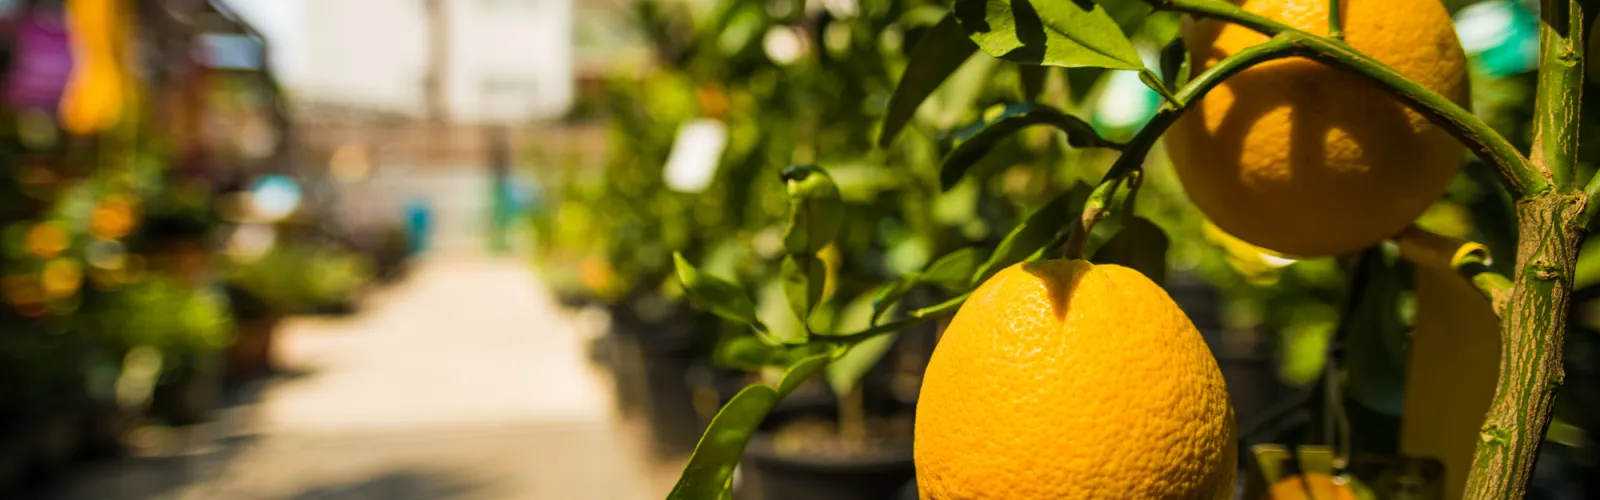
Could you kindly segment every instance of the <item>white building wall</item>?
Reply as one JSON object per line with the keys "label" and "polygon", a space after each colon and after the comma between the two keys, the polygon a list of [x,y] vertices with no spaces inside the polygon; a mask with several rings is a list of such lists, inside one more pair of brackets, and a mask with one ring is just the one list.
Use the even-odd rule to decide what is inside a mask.
{"label": "white building wall", "polygon": [[573,94],[572,27],[571,0],[450,0],[452,40],[448,93],[452,117],[467,122],[517,122],[533,117],[552,117],[564,112],[571,102]]}
{"label": "white building wall", "polygon": [[[231,8],[262,31],[274,47],[273,63],[293,98],[308,102],[329,102],[416,116],[425,113],[424,81],[428,65],[428,23],[425,0],[225,0]],[[446,0],[449,9],[450,55],[446,87],[450,118],[460,123],[518,122],[557,116],[571,104],[573,89],[571,0]]]}

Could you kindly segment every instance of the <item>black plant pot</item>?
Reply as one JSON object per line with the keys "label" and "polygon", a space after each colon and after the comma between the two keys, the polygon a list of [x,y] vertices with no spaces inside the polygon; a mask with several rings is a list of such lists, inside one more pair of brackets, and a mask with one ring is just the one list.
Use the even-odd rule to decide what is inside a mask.
{"label": "black plant pot", "polygon": [[649,423],[654,451],[660,456],[671,457],[686,455],[693,451],[706,425],[695,408],[695,389],[688,381],[690,368],[694,362],[694,357],[683,351],[659,351],[646,348],[640,350],[639,366],[642,377],[643,396],[640,415]]}
{"label": "black plant pot", "polygon": [[650,430],[653,451],[660,457],[675,457],[691,454],[706,424],[696,408],[697,386],[690,382],[691,370],[706,357],[694,339],[695,315],[678,312],[664,317],[641,318],[629,302],[612,307],[612,364],[619,409],[624,416],[644,420]]}
{"label": "black plant pot", "polygon": [[220,405],[223,383],[223,376],[219,360],[210,355],[196,355],[184,360],[174,371],[165,375],[153,389],[150,410],[151,416],[173,425],[192,425],[205,421],[211,412]]}
{"label": "black plant pot", "polygon": [[740,465],[741,481],[736,494],[739,500],[880,500],[901,498],[915,474],[911,442],[884,447],[870,456],[847,457],[784,453],[775,448],[773,430],[780,424],[800,416],[816,414],[817,408],[811,404],[804,407],[779,408],[769,416],[762,429],[752,436]]}

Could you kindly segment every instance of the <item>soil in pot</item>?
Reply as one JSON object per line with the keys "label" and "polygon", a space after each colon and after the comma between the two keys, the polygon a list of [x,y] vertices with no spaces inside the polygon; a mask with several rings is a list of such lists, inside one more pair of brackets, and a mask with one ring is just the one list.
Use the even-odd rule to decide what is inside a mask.
{"label": "soil in pot", "polygon": [[736,498],[743,500],[879,500],[899,498],[914,475],[912,448],[913,422],[909,411],[889,417],[867,417],[864,429],[851,433],[851,437],[842,437],[836,420],[812,409],[776,411],[767,421],[776,424],[752,437],[740,466],[740,483]]}

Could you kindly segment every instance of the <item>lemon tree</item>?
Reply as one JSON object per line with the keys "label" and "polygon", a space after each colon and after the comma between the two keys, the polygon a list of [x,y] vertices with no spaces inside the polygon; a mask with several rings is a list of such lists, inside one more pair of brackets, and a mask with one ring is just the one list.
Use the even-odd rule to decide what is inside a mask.
{"label": "lemon tree", "polygon": [[[783,132],[838,128],[835,142],[797,141],[808,154],[746,157],[755,170],[767,160],[817,165],[784,171],[783,235],[768,260],[789,311],[803,319],[827,308],[831,275],[818,251],[849,240],[851,222],[864,216],[847,210],[837,164],[845,148],[878,146],[884,152],[941,135],[940,155],[895,155],[905,174],[950,195],[977,182],[1033,202],[1003,218],[1005,230],[941,252],[925,264],[875,284],[873,321],[843,331],[803,327],[780,335],[757,311],[762,300],[738,282],[705,270],[695,255],[674,257],[671,273],[694,304],[747,329],[749,345],[782,370],[733,397],[714,418],[669,498],[720,498],[728,493],[734,468],[752,432],[781,397],[864,343],[923,322],[953,317],[928,369],[916,431],[918,481],[926,498],[1084,497],[1110,493],[1215,498],[1231,493],[1238,433],[1215,364],[1191,325],[1161,289],[1170,245],[1182,244],[1134,209],[1165,179],[1146,165],[1153,153],[1169,155],[1179,184],[1212,229],[1204,233],[1242,264],[1333,255],[1352,263],[1333,335],[1352,347],[1345,367],[1328,362],[1317,390],[1336,408],[1345,395],[1377,408],[1399,403],[1371,381],[1384,370],[1376,354],[1404,352],[1386,332],[1396,330],[1402,266],[1416,267],[1416,294],[1471,288],[1479,314],[1441,319],[1435,299],[1418,299],[1414,350],[1441,349],[1429,334],[1444,322],[1498,323],[1500,368],[1477,430],[1443,436],[1444,448],[1472,448],[1470,461],[1453,462],[1463,498],[1518,498],[1525,495],[1563,377],[1562,352],[1580,245],[1600,207],[1600,178],[1578,168],[1579,113],[1584,79],[1584,9],[1580,2],[1544,1],[1531,142],[1522,147],[1465,108],[1469,101],[1463,54],[1444,6],[1435,1],[957,0],[952,5],[873,13],[921,27],[903,60],[845,52],[868,67],[893,68],[900,77],[880,109],[875,145],[860,128],[860,114],[811,114]],[[1463,149],[1484,165],[1514,206],[1516,247],[1506,274],[1497,272],[1484,246],[1413,227],[1457,175]],[[1110,72],[1145,84],[1156,104],[1141,126],[1122,129],[1079,116],[1096,94],[1082,80]],[[1075,161],[1100,179],[1076,189],[984,164],[996,155],[1027,163],[1016,151],[1052,151],[1046,161]],[[716,20],[756,19],[754,27],[723,23],[715,31],[730,60],[743,53],[739,33],[788,28],[793,20],[728,4]],[[981,78],[1005,75],[1016,88],[1009,103],[943,95],[963,81],[969,68]],[[911,287],[943,286],[954,299],[932,306],[895,312],[894,305]],[[964,129],[934,115],[952,103],[999,105],[952,115],[972,120]],[[735,121],[749,106],[718,107],[700,103]],[[774,74],[778,82],[795,82],[814,74]]]}

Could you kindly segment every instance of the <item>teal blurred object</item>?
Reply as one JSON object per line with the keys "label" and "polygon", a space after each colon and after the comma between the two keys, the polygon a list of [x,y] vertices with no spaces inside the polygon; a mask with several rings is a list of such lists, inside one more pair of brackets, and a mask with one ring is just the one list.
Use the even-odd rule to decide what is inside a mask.
{"label": "teal blurred object", "polygon": [[424,197],[413,197],[405,206],[407,226],[408,242],[408,255],[416,255],[427,250],[431,233],[431,208]]}
{"label": "teal blurred object", "polygon": [[1456,13],[1455,20],[1458,35],[1469,59],[1476,68],[1492,76],[1503,77],[1524,73],[1537,68],[1538,18],[1519,2],[1508,0],[1493,0],[1478,3],[1464,8]]}
{"label": "teal blurred object", "polygon": [[[1130,137],[1145,125],[1161,106],[1163,98],[1143,82],[1136,71],[1110,71],[1102,79],[1090,120],[1092,126],[1097,130],[1112,137],[1122,138]],[[1140,54],[1147,67],[1160,68],[1159,56],[1157,52],[1141,49]]]}

